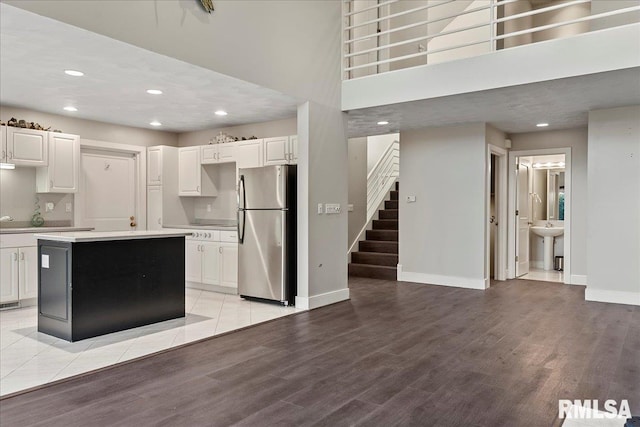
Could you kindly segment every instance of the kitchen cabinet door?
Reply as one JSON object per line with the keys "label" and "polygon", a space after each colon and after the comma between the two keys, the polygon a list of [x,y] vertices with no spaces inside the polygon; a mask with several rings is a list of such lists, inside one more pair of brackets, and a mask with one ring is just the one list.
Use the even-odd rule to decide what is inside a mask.
{"label": "kitchen cabinet door", "polygon": [[220,285],[228,287],[237,287],[238,259],[238,243],[222,243],[220,246]]}
{"label": "kitchen cabinet door", "polygon": [[158,186],[151,187],[148,187],[147,192],[147,230],[161,230],[163,225],[162,219],[163,213],[163,202],[162,187]]}
{"label": "kitchen cabinet door", "polygon": [[236,164],[238,169],[243,168],[250,168],[259,167],[263,165],[262,159],[263,139],[257,139],[253,140],[239,142],[236,148]]}
{"label": "kitchen cabinet door", "polygon": [[202,252],[202,283],[214,285],[218,285],[220,282],[220,244],[215,242],[201,242]]}
{"label": "kitchen cabinet door", "polygon": [[7,248],[3,249],[0,249],[0,303],[5,303],[18,301],[19,297],[19,252],[17,248]]}
{"label": "kitchen cabinet door", "polygon": [[217,158],[218,156],[218,150],[216,145],[210,144],[212,145],[201,146],[201,164],[214,164],[218,162]]}
{"label": "kitchen cabinet door", "polygon": [[201,195],[201,175],[200,152],[200,146],[194,147],[184,147],[179,149],[179,195],[184,196],[197,196]]}
{"label": "kitchen cabinet door", "polygon": [[36,182],[37,192],[42,193],[77,193],[79,186],[79,167],[80,147],[79,136],[59,133],[48,132],[48,153],[49,159],[47,167],[37,169],[37,177]]}
{"label": "kitchen cabinet door", "polygon": [[218,153],[217,158],[219,163],[226,163],[235,162],[236,160],[235,153],[236,155],[236,143],[225,143],[223,144],[218,144]]}
{"label": "kitchen cabinet door", "polygon": [[202,283],[202,254],[201,249],[202,241],[186,240],[185,246],[186,248],[185,252],[186,256],[185,269],[185,277],[187,281]]}
{"label": "kitchen cabinet door", "polygon": [[16,165],[31,166],[48,166],[48,132],[21,128],[7,127],[7,161]]}
{"label": "kitchen cabinet door", "polygon": [[3,163],[7,162],[7,126],[2,125],[1,127],[0,125],[0,137],[1,149],[0,162]]}
{"label": "kitchen cabinet door", "polygon": [[297,164],[298,156],[298,135],[294,135],[289,137],[289,152],[288,159],[289,163],[293,164]]}
{"label": "kitchen cabinet door", "polygon": [[264,165],[279,165],[287,163],[287,158],[289,141],[289,137],[277,137],[273,138],[264,138]]}
{"label": "kitchen cabinet door", "polygon": [[37,247],[24,247],[18,249],[19,265],[19,299],[21,300],[39,297],[38,296],[38,278]]}
{"label": "kitchen cabinet door", "polygon": [[162,151],[160,147],[151,147],[147,149],[147,185],[162,185]]}

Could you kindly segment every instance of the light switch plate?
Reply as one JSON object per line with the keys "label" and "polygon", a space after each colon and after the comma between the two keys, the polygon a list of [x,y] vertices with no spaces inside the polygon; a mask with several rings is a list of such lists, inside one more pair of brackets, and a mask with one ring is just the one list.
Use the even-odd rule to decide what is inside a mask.
{"label": "light switch plate", "polygon": [[66,203],[65,210],[68,213],[72,212],[72,203],[68,202],[70,203]]}
{"label": "light switch plate", "polygon": [[354,205],[352,204],[348,204],[348,212],[353,212],[354,210]]}
{"label": "light switch plate", "polygon": [[321,203],[319,203],[317,207],[317,213],[319,214],[323,214],[323,204]]}
{"label": "light switch plate", "polygon": [[407,196],[407,203],[415,203],[416,201],[416,196]]}
{"label": "light switch plate", "polygon": [[338,214],[342,211],[341,210],[340,204],[327,203],[326,205],[325,203],[325,212],[328,214]]}

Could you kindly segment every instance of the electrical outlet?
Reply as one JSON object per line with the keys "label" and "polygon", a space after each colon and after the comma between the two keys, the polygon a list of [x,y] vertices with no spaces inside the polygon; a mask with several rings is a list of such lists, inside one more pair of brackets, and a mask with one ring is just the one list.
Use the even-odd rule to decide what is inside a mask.
{"label": "electrical outlet", "polygon": [[72,212],[72,203],[68,202],[67,204],[66,202],[65,211],[68,213]]}
{"label": "electrical outlet", "polygon": [[340,204],[336,204],[328,203],[325,206],[325,212],[328,214],[338,214],[342,211],[341,210]]}
{"label": "electrical outlet", "polygon": [[354,205],[352,204],[348,204],[348,212],[353,212],[354,210]]}
{"label": "electrical outlet", "polygon": [[321,203],[319,203],[317,207],[317,213],[319,214],[323,214],[323,204]]}
{"label": "electrical outlet", "polygon": [[45,205],[45,212],[50,212],[54,210],[55,206],[53,202],[47,202]]}
{"label": "electrical outlet", "polygon": [[211,204],[207,204],[206,207],[207,212],[211,212],[212,210]]}
{"label": "electrical outlet", "polygon": [[415,203],[416,201],[416,196],[407,196],[407,203]]}

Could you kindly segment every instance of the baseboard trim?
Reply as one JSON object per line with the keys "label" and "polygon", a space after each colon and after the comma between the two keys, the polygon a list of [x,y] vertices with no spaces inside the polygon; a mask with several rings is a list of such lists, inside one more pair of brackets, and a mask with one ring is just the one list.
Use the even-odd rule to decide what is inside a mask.
{"label": "baseboard trim", "polygon": [[570,278],[570,284],[575,285],[582,285],[586,286],[587,284],[587,276],[585,275],[574,275],[572,274]]}
{"label": "baseboard trim", "polygon": [[308,297],[304,297],[296,296],[295,303],[296,308],[304,309],[308,310],[317,308],[350,299],[349,289],[347,288]]}
{"label": "baseboard trim", "polygon": [[585,300],[588,301],[622,304],[640,306],[640,293],[636,292],[615,291],[595,289],[587,287],[585,291]]}
{"label": "baseboard trim", "polygon": [[471,289],[485,290],[487,287],[487,282],[484,278],[474,279],[462,277],[438,275],[403,271],[398,264],[398,280],[417,283],[428,284],[443,286],[448,286]]}

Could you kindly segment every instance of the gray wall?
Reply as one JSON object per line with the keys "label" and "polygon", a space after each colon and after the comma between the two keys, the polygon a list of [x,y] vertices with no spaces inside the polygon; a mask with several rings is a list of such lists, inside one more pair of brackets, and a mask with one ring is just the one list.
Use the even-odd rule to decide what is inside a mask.
{"label": "gray wall", "polygon": [[182,133],[178,135],[178,146],[206,145],[221,132],[225,133],[232,136],[241,138],[242,137],[248,138],[252,136],[259,138],[277,137],[282,136],[295,135],[297,131],[296,117],[287,119],[228,127],[189,132]]}
{"label": "gray wall", "polygon": [[348,213],[348,238],[347,242],[349,246],[353,243],[364,226],[366,221],[367,207],[367,158],[368,146],[366,137],[354,138],[348,140],[349,173],[348,194],[348,203],[353,205],[353,211]]}
{"label": "gray wall", "polygon": [[[480,288],[484,286],[485,266],[485,179],[486,135],[484,123],[400,132],[402,147],[400,151],[400,208],[399,262],[402,266],[402,279]],[[416,196],[416,203],[404,202],[409,195]]]}
{"label": "gray wall", "polygon": [[587,187],[587,128],[552,131],[535,132],[510,135],[513,150],[528,150],[571,147],[572,179],[571,186],[572,196],[571,241],[571,274],[581,276],[587,275]]}
{"label": "gray wall", "polygon": [[640,106],[594,111],[589,112],[588,158],[588,244],[587,248],[588,280],[586,299],[606,301],[640,305]]}
{"label": "gray wall", "polygon": [[83,139],[87,139],[142,146],[168,145],[173,146],[178,146],[178,135],[174,133],[151,130],[89,120],[81,119],[65,115],[56,115],[8,106],[0,106],[0,120],[6,122],[12,117],[38,123],[46,128],[58,129],[66,133],[78,135]]}

